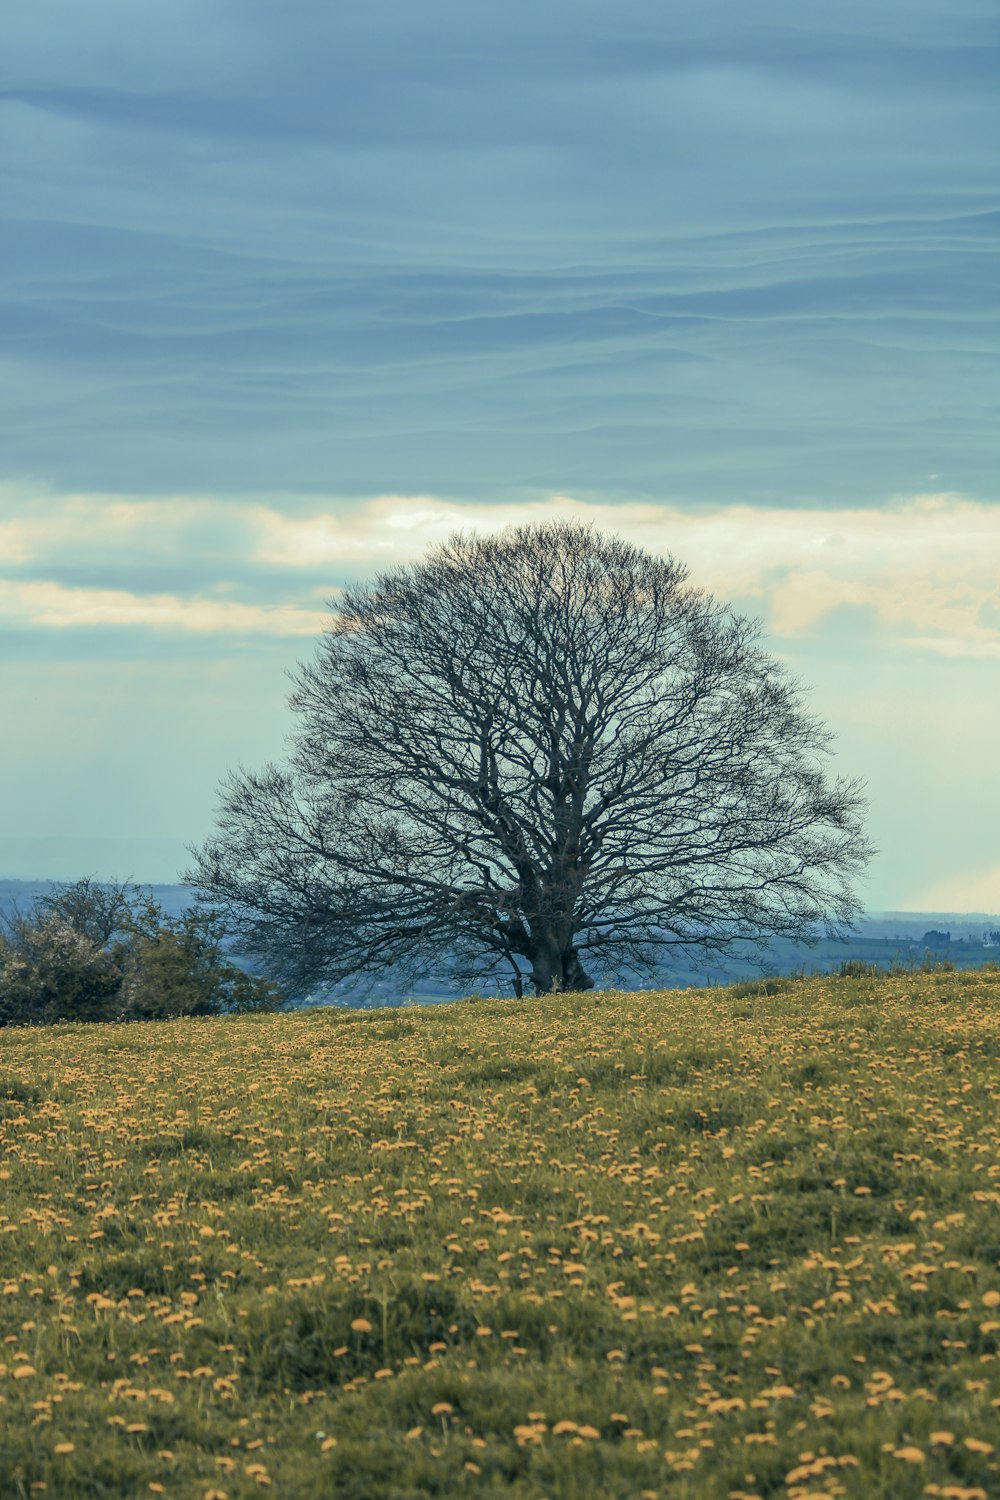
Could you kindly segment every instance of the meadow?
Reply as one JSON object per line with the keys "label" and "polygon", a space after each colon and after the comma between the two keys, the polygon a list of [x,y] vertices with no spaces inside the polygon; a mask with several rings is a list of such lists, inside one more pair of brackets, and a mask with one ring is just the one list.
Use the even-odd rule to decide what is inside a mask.
{"label": "meadow", "polygon": [[17,1499],[146,1496],[230,1500],[261,1494],[358,1500],[430,1496],[767,1500],[841,1496],[859,1500],[992,1500],[1000,1488],[1000,970],[748,982],[728,989],[495,1000],[372,1014],[333,1011],[0,1032],[0,1336],[0,1495]]}

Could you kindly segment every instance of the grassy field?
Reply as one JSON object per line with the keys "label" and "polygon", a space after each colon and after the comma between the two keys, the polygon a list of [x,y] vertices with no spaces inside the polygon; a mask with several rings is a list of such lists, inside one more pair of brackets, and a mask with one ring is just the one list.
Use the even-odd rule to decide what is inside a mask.
{"label": "grassy field", "polygon": [[0,1032],[0,1273],[0,1496],[167,1496],[236,1500],[268,1490],[281,1497],[509,1496],[551,1500],[591,1497],[992,1499],[1000,1493],[1000,975],[989,970],[740,985],[728,990],[553,997],[539,1002],[468,1001],[434,1009],[362,1014],[325,1010],[263,1017]]}

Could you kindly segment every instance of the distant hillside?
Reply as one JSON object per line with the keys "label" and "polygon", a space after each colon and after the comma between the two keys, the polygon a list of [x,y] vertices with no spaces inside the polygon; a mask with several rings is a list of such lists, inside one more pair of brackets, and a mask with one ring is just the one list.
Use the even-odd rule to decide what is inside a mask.
{"label": "distant hillside", "polygon": [[888,937],[899,936],[916,942],[929,929],[950,931],[954,940],[975,942],[987,938],[990,932],[1000,930],[1000,914],[977,912],[944,912],[936,911],[914,912],[887,911],[867,913],[859,924],[859,934],[868,937]]}

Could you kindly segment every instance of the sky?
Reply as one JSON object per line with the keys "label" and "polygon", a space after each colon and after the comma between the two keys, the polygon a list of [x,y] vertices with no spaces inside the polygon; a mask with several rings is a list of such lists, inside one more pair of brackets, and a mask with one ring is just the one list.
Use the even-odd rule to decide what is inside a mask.
{"label": "sky", "polygon": [[824,8],[789,0],[508,0],[502,8],[448,0],[373,0],[350,8],[305,0],[5,1],[0,30],[0,877],[173,879],[211,827],[218,783],[229,767],[280,758],[292,729],[286,672],[307,657],[339,588],[458,530],[573,515],[687,562],[693,580],[762,620],[767,644],[810,689],[809,702],[836,733],[835,768],[867,781],[877,855],[861,895],[870,910],[1000,911],[1000,814],[995,746],[1000,738],[1000,14],[992,0],[843,0]]}

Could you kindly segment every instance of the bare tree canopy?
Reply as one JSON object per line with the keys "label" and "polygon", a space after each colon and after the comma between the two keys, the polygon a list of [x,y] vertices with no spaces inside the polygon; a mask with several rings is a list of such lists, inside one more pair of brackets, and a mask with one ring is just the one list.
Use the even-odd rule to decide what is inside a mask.
{"label": "bare tree canopy", "polygon": [[605,971],[651,964],[678,947],[724,951],[736,944],[843,929],[860,910],[850,884],[869,858],[860,786],[825,774],[829,734],[804,708],[799,687],[759,644],[759,626],[687,584],[685,567],[579,525],[553,522],[486,537],[457,535],[419,562],[387,572],[338,598],[315,659],[297,672],[291,704],[299,722],[288,767],[233,773],[225,784],[218,825],[187,877],[225,916],[240,944],[291,986],[312,987],[414,961],[459,955],[482,978],[506,969],[518,994],[526,977],[538,992],[591,987],[583,956]]}

